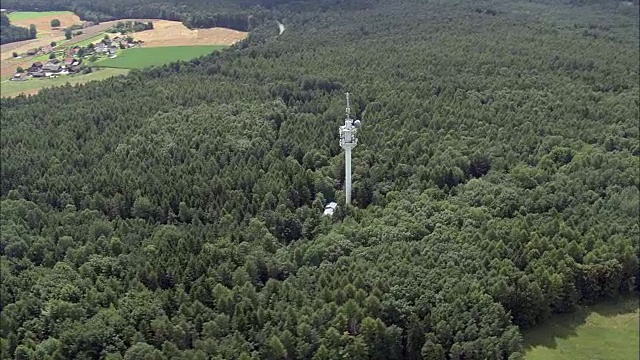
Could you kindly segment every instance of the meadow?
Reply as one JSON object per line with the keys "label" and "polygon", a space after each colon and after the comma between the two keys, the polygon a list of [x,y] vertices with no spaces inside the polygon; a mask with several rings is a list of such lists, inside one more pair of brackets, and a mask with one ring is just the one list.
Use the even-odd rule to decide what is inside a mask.
{"label": "meadow", "polygon": [[37,19],[47,17],[61,16],[76,15],[72,12],[68,11],[48,11],[46,12],[12,12],[7,15],[12,23],[17,21]]}
{"label": "meadow", "polygon": [[134,69],[161,65],[177,61],[184,61],[208,54],[216,50],[220,50],[228,47],[224,45],[205,45],[203,46],[177,46],[128,49],[120,51],[117,58],[106,58],[95,63],[95,66],[111,68]]}
{"label": "meadow", "polygon": [[639,359],[638,349],[640,345],[639,340],[640,332],[638,326],[638,298],[629,298],[621,301],[605,303],[585,308],[574,313],[556,316],[546,323],[529,330],[523,333],[526,351],[525,360],[564,360],[583,359],[598,360]]}
{"label": "meadow", "polygon": [[0,97],[12,97],[21,94],[36,94],[40,89],[56,86],[62,86],[68,83],[72,85],[86,83],[95,80],[102,80],[114,76],[127,74],[129,70],[125,69],[109,68],[105,68],[103,69],[95,69],[92,73],[62,76],[50,79],[30,79],[26,81],[14,81],[4,80],[0,86]]}

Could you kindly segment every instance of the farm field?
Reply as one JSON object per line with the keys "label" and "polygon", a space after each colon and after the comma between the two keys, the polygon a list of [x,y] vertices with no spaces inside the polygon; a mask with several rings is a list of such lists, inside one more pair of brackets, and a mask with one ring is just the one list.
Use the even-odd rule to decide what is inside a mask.
{"label": "farm field", "polygon": [[[38,39],[48,37],[64,35],[64,28],[76,24],[81,24],[83,20],[80,20],[79,16],[69,11],[54,11],[50,12],[14,12],[7,14],[12,24],[19,26],[28,28],[30,24],[34,24],[38,32]],[[59,27],[53,28],[51,26],[51,20],[58,19],[61,23]]]}
{"label": "farm field", "polygon": [[[187,60],[207,54],[217,49],[221,49],[245,38],[249,33],[223,28],[218,28],[191,30],[185,27],[182,23],[175,21],[140,19],[123,19],[106,22],[83,29],[83,34],[65,41],[63,27],[82,22],[78,16],[70,12],[14,12],[9,15],[16,25],[28,27],[32,23],[36,25],[39,35],[37,39],[2,45],[1,54],[0,78],[3,79],[1,96],[12,96],[22,92],[35,93],[40,88],[65,84],[68,80],[72,83],[82,82],[121,74],[114,69],[134,69],[165,64],[173,61]],[[83,46],[100,41],[103,37],[106,30],[120,22],[135,21],[153,21],[154,29],[133,34],[134,38],[144,41],[144,48],[119,51],[119,56],[114,59],[102,59],[92,65],[112,69],[112,71],[101,71],[94,74],[43,80],[31,80],[24,82],[7,82],[18,67],[26,68],[36,61],[46,61],[49,55],[28,56],[21,58],[12,58],[13,51],[21,54],[31,49],[48,45],[53,41],[58,42],[57,50],[75,45]],[[61,29],[51,29],[50,22],[54,17],[61,21]]]}
{"label": "farm field", "polygon": [[576,313],[557,316],[545,324],[523,333],[526,351],[525,360],[569,360],[578,359],[601,360],[616,360],[620,359],[633,360],[639,359],[638,349],[640,345],[639,340],[638,316],[640,315],[637,298],[628,298],[621,301],[601,304],[577,311]]}
{"label": "farm field", "polygon": [[247,37],[248,33],[225,28],[198,29],[192,30],[187,28],[181,22],[164,20],[153,20],[154,29],[141,32],[135,34],[135,38],[145,42],[145,47],[156,47],[177,46],[182,45],[186,46],[201,45],[231,45]]}
{"label": "farm field", "polygon": [[204,46],[174,46],[162,47],[140,48],[127,49],[120,52],[117,58],[112,59],[108,58],[98,61],[95,65],[101,67],[131,69],[135,69],[166,64],[171,62],[183,60],[188,60],[211,53],[215,50],[226,48],[224,45],[208,45]]}
{"label": "farm field", "polygon": [[114,76],[127,74],[129,70],[127,69],[106,68],[102,69],[95,69],[91,74],[81,74],[69,76],[61,76],[57,78],[49,79],[32,79],[22,82],[5,80],[0,83],[0,97],[13,97],[22,94],[28,95],[37,93],[40,89],[56,86],[61,86],[67,83],[72,85],[86,83],[95,80],[102,80]]}
{"label": "farm field", "polygon": [[76,15],[71,12],[67,11],[48,11],[44,12],[12,12],[7,15],[12,23],[25,20],[38,19],[46,17],[57,17],[57,18],[66,16],[71,15]]}

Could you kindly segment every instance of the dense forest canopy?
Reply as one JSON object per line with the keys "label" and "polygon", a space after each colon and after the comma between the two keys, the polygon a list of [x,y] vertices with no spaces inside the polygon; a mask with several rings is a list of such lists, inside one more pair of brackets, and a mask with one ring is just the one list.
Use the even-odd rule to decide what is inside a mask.
{"label": "dense forest canopy", "polygon": [[11,25],[10,20],[5,13],[0,13],[0,44],[4,44],[14,42],[36,38],[37,32],[35,26],[31,25],[30,29],[17,26]]}
{"label": "dense forest canopy", "polygon": [[[639,47],[637,3],[616,2],[564,3],[547,1],[435,2],[397,0],[375,3],[344,2],[332,8],[298,2],[270,9],[288,28],[281,36],[271,21],[257,27],[246,40],[227,51],[94,83],[43,90],[39,95],[0,100],[1,127],[0,348],[4,358],[31,359],[521,359],[523,350],[520,330],[580,306],[638,290],[639,188]],[[346,91],[353,93],[353,110],[363,123],[354,157],[354,207],[343,206],[344,159],[337,138]],[[321,216],[324,204],[333,199],[341,204],[333,218]]]}

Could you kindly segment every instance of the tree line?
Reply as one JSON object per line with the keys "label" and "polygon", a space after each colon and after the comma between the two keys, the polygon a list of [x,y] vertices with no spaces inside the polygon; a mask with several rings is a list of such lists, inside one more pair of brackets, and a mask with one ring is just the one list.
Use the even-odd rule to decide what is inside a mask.
{"label": "tree line", "polygon": [[36,26],[32,24],[29,28],[25,28],[13,25],[11,25],[10,20],[6,14],[2,13],[0,16],[0,44],[5,44],[24,40],[35,39],[37,35],[37,31]]}

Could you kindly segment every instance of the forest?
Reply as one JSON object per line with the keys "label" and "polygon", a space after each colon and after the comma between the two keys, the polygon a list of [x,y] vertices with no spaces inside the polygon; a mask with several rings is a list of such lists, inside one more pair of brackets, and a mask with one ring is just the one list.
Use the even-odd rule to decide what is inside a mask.
{"label": "forest", "polygon": [[[639,23],[637,2],[520,0],[434,2],[395,0],[363,2],[291,2],[262,6],[266,19],[236,46],[187,62],[173,63],[98,82],[43,90],[37,95],[0,99],[0,349],[3,359],[343,359],[518,360],[524,357],[521,331],[563,312],[639,291],[640,186],[639,95]],[[352,94],[352,112],[363,124],[353,159],[353,205],[344,205],[344,156],[338,142],[338,126],[343,123],[346,91]],[[340,203],[333,217],[321,216],[327,201]],[[273,17],[283,22],[287,30],[279,36]]]}
{"label": "forest", "polygon": [[11,25],[10,20],[5,13],[0,13],[0,44],[3,44],[25,40],[36,39],[37,31],[34,25],[31,25],[30,28],[25,28],[17,26]]}

